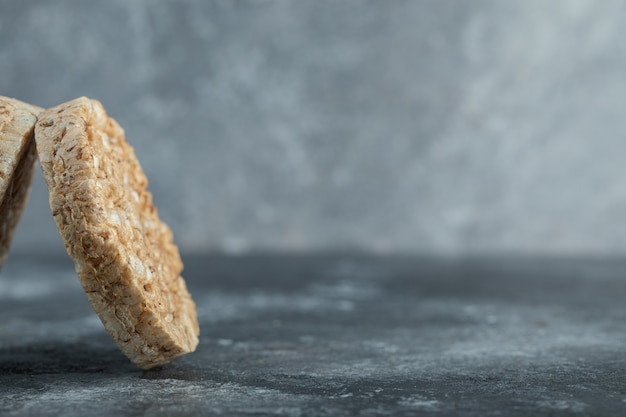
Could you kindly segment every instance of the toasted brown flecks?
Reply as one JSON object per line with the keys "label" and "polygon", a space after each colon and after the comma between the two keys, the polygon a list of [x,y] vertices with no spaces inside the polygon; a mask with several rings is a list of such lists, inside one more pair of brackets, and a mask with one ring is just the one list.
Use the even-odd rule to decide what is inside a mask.
{"label": "toasted brown flecks", "polygon": [[33,139],[33,131],[40,108],[12,99],[0,96],[0,268],[5,261],[13,234],[22,214],[28,197],[36,159],[36,151]]}
{"label": "toasted brown flecks", "polygon": [[137,365],[147,369],[194,350],[197,344],[199,331],[195,306],[180,275],[183,266],[170,229],[159,218],[147,188],[147,180],[135,156],[134,150],[126,142],[123,131],[113,119],[108,117],[100,103],[83,97],[42,112],[35,130],[37,149],[50,196],[50,206],[69,255],[73,258],[78,275],[89,300],[107,329],[124,353]]}

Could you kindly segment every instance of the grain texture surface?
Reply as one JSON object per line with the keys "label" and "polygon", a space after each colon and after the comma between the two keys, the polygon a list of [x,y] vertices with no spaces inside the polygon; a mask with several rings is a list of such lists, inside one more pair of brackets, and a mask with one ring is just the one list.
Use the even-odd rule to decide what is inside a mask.
{"label": "grain texture surface", "polygon": [[0,268],[6,259],[12,237],[23,212],[28,197],[36,159],[36,154],[33,139],[33,130],[40,108],[9,98],[0,96]]}
{"label": "grain texture surface", "polygon": [[50,207],[68,253],[73,259],[78,276],[90,302],[108,331],[126,356],[137,365],[145,369],[168,362],[174,358],[194,350],[197,344],[199,331],[195,306],[180,275],[183,266],[170,228],[160,220],[147,187],[147,180],[120,126],[108,116],[99,102],[82,97],[43,112],[35,129],[35,139],[45,181],[48,187]]}

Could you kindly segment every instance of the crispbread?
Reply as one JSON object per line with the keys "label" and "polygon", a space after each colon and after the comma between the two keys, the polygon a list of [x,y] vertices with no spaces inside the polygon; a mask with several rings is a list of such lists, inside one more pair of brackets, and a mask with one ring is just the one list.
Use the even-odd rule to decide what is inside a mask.
{"label": "crispbread", "polygon": [[133,148],[126,143],[123,130],[105,111],[99,102],[82,97],[42,112],[35,128],[35,139],[44,178],[48,186],[51,209],[68,253],[74,262],[77,273],[88,298],[107,330],[127,357],[139,367],[146,369],[168,362],[176,357],[196,349],[199,331],[195,307],[181,275],[182,263],[170,229],[158,217],[151,195],[147,190],[147,180],[135,156]]}
{"label": "crispbread", "polygon": [[0,96],[0,268],[5,261],[13,234],[23,212],[28,197],[36,160],[36,151],[33,139],[33,129],[37,120],[37,116],[42,109],[10,98]]}

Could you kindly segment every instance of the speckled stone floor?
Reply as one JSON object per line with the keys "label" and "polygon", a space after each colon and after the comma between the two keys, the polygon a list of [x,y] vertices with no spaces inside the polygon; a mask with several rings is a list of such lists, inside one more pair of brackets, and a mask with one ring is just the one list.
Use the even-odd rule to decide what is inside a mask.
{"label": "speckled stone floor", "polygon": [[573,415],[626,415],[626,260],[475,259],[455,260],[428,258],[378,258],[332,255],[306,257],[255,256],[243,257],[187,256],[185,277],[199,308],[202,335],[198,351],[159,369],[144,372],[131,365],[114,345],[88,304],[68,259],[54,259],[43,256],[11,257],[0,275],[0,416],[150,416],[245,415],[312,416],[366,415],[550,416]]}

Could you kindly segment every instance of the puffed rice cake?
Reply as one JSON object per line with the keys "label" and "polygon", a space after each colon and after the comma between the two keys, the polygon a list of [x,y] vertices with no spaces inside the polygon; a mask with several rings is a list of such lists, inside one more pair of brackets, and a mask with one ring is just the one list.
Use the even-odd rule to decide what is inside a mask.
{"label": "puffed rice cake", "polygon": [[194,351],[198,343],[199,330],[195,305],[181,276],[183,266],[170,228],[160,220],[147,187],[147,179],[136,158],[133,148],[127,144],[123,130],[105,111],[100,102],[82,97],[43,111],[35,128],[35,140],[44,178],[48,187],[50,207],[68,253],[74,262],[77,274],[91,304],[106,328],[124,354],[139,367],[146,369],[166,363],[179,356]]}
{"label": "puffed rice cake", "polygon": [[13,234],[24,210],[27,201],[35,167],[36,157],[36,150],[33,138],[33,131],[39,113],[42,109],[14,99],[0,96],[0,268],[6,259]]}

